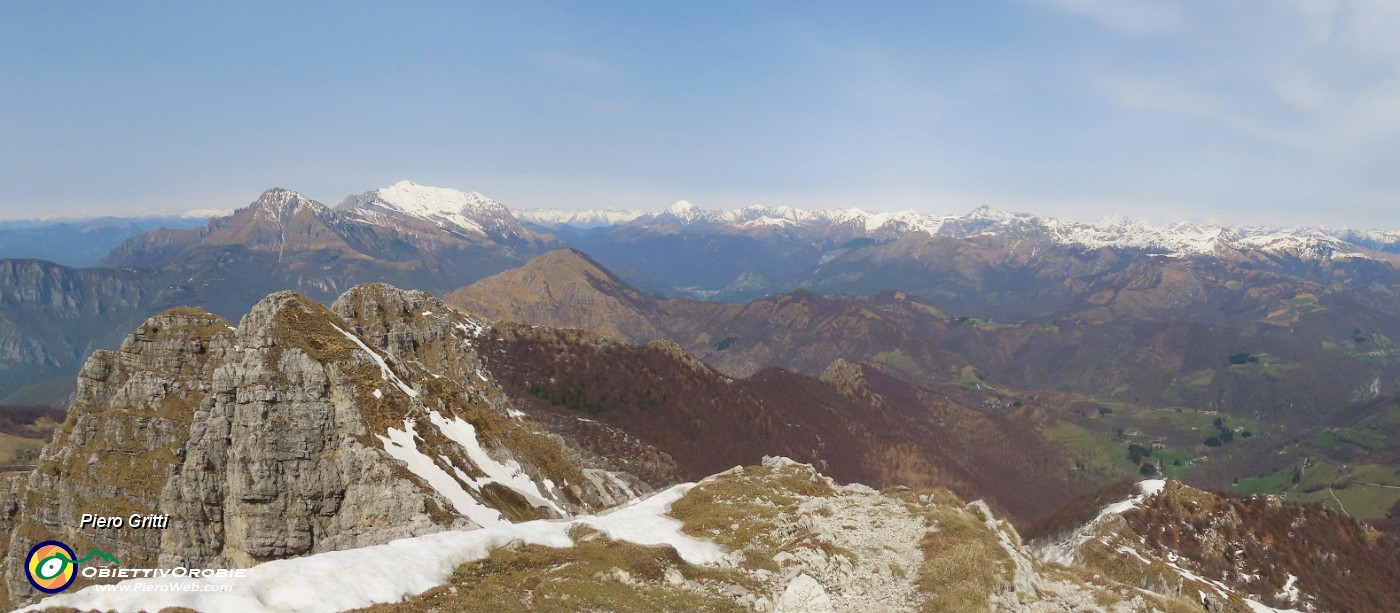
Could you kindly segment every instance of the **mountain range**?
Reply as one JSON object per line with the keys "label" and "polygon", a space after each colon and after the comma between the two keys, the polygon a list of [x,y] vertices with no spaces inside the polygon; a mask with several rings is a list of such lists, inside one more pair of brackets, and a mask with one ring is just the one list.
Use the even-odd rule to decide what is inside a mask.
{"label": "mountain range", "polygon": [[[805,425],[790,438],[777,437],[782,453],[843,478],[876,484],[919,482],[918,474],[988,502],[1017,522],[1039,496],[1056,496],[1033,483],[999,489],[989,484],[1041,479],[1069,495],[1148,468],[1204,487],[1236,486],[1339,507],[1381,523],[1400,499],[1391,488],[1399,435],[1392,420],[1400,382],[1394,234],[1380,231],[1149,224],[1118,219],[1087,225],[984,208],[959,216],[761,207],[712,212],[684,203],[658,214],[517,212],[478,194],[401,182],[327,206],[289,190],[272,189],[248,206],[196,229],[145,231],[114,248],[96,268],[76,269],[34,260],[0,261],[0,393],[18,404],[68,404],[79,369],[95,348],[115,349],[128,331],[167,309],[190,305],[232,321],[274,292],[293,290],[325,306],[359,283],[386,282],[445,296],[446,303],[478,316],[527,324],[499,340],[503,352],[577,354],[579,363],[502,365],[500,381],[544,417],[563,406],[671,454],[671,463],[646,460],[638,475],[699,478],[725,468],[675,450],[677,442],[707,436],[756,462],[761,447],[724,433],[733,419]],[[702,388],[723,404],[676,407],[695,423],[683,434],[640,413],[614,422],[606,409],[625,397],[641,405],[690,394]],[[688,384],[627,390],[637,375],[607,368],[613,359],[626,363],[676,362],[664,371]],[[751,389],[784,389],[824,409],[814,417]],[[956,462],[1012,440],[1025,456]],[[812,450],[824,444],[842,450],[840,467],[823,466]],[[588,339],[531,330],[530,325],[589,330]],[[914,458],[937,458],[937,467],[908,468]]]}
{"label": "mountain range", "polygon": [[[123,332],[156,312],[175,306],[195,306],[233,318],[271,292],[292,288],[325,303],[358,283],[387,281],[441,293],[510,267],[563,243],[524,229],[504,207],[479,195],[403,183],[350,198],[334,209],[289,190],[270,189],[248,206],[194,229],[158,229],[138,234],[115,247],[93,268],[77,269],[31,260],[5,260],[0,285],[0,328],[6,331],[0,370],[0,396],[21,404],[62,403],[72,394],[72,375],[94,347],[113,347]],[[69,325],[80,312],[86,313],[77,325]]]}
{"label": "mountain range", "polygon": [[208,217],[188,216],[144,216],[140,217],[102,217],[93,219],[67,220],[0,221],[0,259],[38,259],[74,267],[93,266],[112,249],[125,240],[143,232],[160,228],[185,229],[200,226],[207,222]]}
{"label": "mountain range", "polygon": [[[172,308],[141,323],[115,351],[97,350],[83,366],[77,398],[33,472],[9,476],[0,491],[6,597],[15,605],[130,611],[179,606],[205,611],[341,610],[359,607],[472,610],[523,608],[759,611],[904,610],[1083,611],[1384,611],[1399,592],[1395,539],[1343,514],[1266,497],[1213,494],[1161,479],[1063,492],[1057,450],[1017,433],[1042,410],[1027,405],[1007,413],[981,411],[850,362],[837,362],[820,379],[769,369],[744,379],[727,378],[671,343],[621,344],[582,331],[497,322],[455,309],[428,294],[375,284],[353,287],[327,307],[289,290],[265,296],[234,326],[213,313],[188,307]],[[124,568],[250,568],[228,591],[123,589],[101,592],[102,579],[82,579],[77,589],[40,601],[24,577],[23,553],[46,538],[118,554]],[[70,521],[95,503],[114,513],[169,514],[165,530],[109,530]],[[762,455],[768,448],[800,456],[811,462]],[[958,493],[993,493],[991,506]],[[155,585],[189,578],[128,580]],[[827,472],[885,488],[826,477]]]}

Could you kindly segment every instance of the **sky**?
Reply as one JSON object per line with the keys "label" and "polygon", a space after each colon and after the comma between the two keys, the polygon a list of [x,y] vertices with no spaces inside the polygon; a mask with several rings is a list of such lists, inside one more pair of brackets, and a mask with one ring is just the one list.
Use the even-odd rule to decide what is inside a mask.
{"label": "sky", "polygon": [[760,204],[960,213],[982,205],[1089,222],[1115,213],[1143,219],[1400,228],[1400,3],[1390,0],[982,0],[930,2],[371,2],[97,2],[0,0],[0,218],[148,214],[243,207],[270,186],[292,188],[327,204],[401,180],[481,192],[514,208],[661,209],[681,198],[710,209]]}

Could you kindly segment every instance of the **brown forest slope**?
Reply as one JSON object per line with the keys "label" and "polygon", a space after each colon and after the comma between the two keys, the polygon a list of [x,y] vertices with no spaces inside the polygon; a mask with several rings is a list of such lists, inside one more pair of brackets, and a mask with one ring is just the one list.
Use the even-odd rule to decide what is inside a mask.
{"label": "brown forest slope", "polygon": [[[816,376],[837,358],[866,363],[919,385],[950,391],[964,386],[1069,391],[1109,401],[1215,410],[1303,429],[1369,394],[1374,381],[1384,393],[1400,371],[1400,321],[1383,311],[1373,297],[1252,268],[1236,262],[1118,262],[1089,285],[1075,289],[1087,301],[1059,318],[1008,323],[950,315],[927,301],[905,292],[885,291],[867,296],[818,295],[801,289],[741,304],[665,299],[638,292],[577,251],[559,251],[537,258],[518,269],[487,278],[449,294],[448,303],[499,320],[591,330],[632,344],[667,338],[726,374],[743,377],[773,365]],[[1256,362],[1233,364],[1231,358],[1243,354]]]}
{"label": "brown forest slope", "polygon": [[483,335],[480,341],[485,365],[511,396],[539,412],[575,419],[601,421],[673,456],[687,478],[698,478],[738,465],[759,461],[765,455],[782,455],[813,464],[839,480],[873,485],[946,486],[969,498],[985,498],[1020,521],[1032,520],[1080,491],[1082,486],[1066,485],[1066,461],[1035,435],[1037,414],[1030,406],[1006,415],[990,415],[968,408],[945,396],[852,363],[838,361],[822,380],[771,367],[744,379],[732,379],[712,369],[671,343],[659,342],[639,347],[602,339],[582,331],[503,324]]}

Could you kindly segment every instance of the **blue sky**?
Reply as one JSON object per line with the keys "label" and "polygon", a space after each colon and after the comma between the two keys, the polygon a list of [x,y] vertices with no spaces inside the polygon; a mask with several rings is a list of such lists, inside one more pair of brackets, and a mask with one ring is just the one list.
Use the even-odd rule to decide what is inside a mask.
{"label": "blue sky", "polygon": [[1150,219],[1400,227],[1400,3],[1389,0],[987,0],[960,2],[588,2],[546,3],[62,2],[0,1],[0,217],[149,213],[241,207],[271,185],[291,188],[328,203],[402,179],[481,192],[514,207],[659,209],[682,197],[708,209],[760,203],[957,213],[982,205],[1091,221],[1115,212]]}

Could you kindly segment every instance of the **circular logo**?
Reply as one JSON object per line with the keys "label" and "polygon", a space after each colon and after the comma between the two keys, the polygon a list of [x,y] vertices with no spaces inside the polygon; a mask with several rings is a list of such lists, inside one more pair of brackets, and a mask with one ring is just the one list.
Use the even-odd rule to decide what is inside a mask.
{"label": "circular logo", "polygon": [[37,589],[46,593],[58,593],[69,587],[76,577],[76,558],[72,549],[60,541],[49,540],[37,544],[31,549],[25,563],[26,575],[30,583]]}

